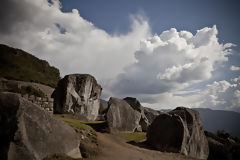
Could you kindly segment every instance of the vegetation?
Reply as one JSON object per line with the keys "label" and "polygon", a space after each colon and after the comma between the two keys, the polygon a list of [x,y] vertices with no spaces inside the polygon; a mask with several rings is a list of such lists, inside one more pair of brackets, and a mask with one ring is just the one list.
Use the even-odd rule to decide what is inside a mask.
{"label": "vegetation", "polygon": [[59,119],[65,122],[75,129],[81,129],[83,130],[95,132],[95,130],[90,126],[86,124],[89,122],[82,121],[75,119],[74,119],[67,115],[68,116],[64,115],[56,115],[60,118]]}
{"label": "vegetation", "polygon": [[13,88],[7,91],[10,91],[8,92],[20,93],[22,95],[26,94],[31,95],[33,95],[37,97],[42,97],[42,98],[44,97],[44,93],[40,90],[38,90],[31,86],[21,86],[21,88]]}
{"label": "vegetation", "polygon": [[240,143],[240,141],[238,137],[233,136],[229,133],[223,130],[217,130],[216,133],[217,136],[221,138],[226,139],[230,138],[234,140],[235,142]]}
{"label": "vegetation", "polygon": [[[57,117],[61,120],[65,122],[75,129],[75,130],[79,135],[80,139],[81,137],[80,149],[83,157],[86,158],[93,157],[97,155],[98,151],[98,147],[97,136],[96,131],[88,124],[95,124],[97,125],[103,123],[100,121],[93,121],[89,122],[85,121],[82,121],[75,119],[70,115],[63,114],[61,115],[57,115]],[[55,160],[54,158],[53,160]]]}
{"label": "vegetation", "polygon": [[60,74],[58,69],[49,65],[47,61],[38,59],[38,58],[30,54],[19,49],[12,48],[5,45],[0,44],[0,76],[9,79],[25,81],[34,82],[44,84],[55,88],[60,78]]}
{"label": "vegetation", "polygon": [[140,142],[145,140],[146,138],[146,133],[144,132],[136,132],[130,133],[120,132],[115,134],[124,138],[128,141]]}

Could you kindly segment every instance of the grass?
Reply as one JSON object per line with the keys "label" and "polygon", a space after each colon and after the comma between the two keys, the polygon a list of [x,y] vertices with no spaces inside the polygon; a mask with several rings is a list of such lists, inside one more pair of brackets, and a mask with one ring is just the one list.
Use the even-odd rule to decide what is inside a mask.
{"label": "grass", "polygon": [[22,50],[9,47],[5,45],[0,44],[0,76],[9,79],[24,81],[33,82],[44,84],[52,87],[56,87],[58,82],[60,79],[60,74],[58,69],[52,66],[50,66],[48,62],[40,59]]}
{"label": "grass", "polygon": [[114,133],[117,135],[124,138],[128,141],[140,142],[146,139],[146,133],[144,132],[136,132],[130,133],[120,132],[118,133]]}
{"label": "grass", "polygon": [[95,132],[95,130],[90,126],[86,124],[89,122],[82,121],[75,119],[69,117],[61,116],[58,115],[57,117],[61,120],[65,122],[75,129],[83,129],[83,130]]}
{"label": "grass", "polygon": [[21,88],[13,88],[8,90],[9,92],[20,93],[22,95],[26,94],[31,95],[33,95],[37,97],[42,97],[42,98],[44,97],[44,93],[40,90],[38,90],[31,86],[21,86]]}
{"label": "grass", "polygon": [[44,160],[83,160],[85,159],[79,158],[72,158],[64,154],[53,154],[55,155],[48,156],[43,159]]}

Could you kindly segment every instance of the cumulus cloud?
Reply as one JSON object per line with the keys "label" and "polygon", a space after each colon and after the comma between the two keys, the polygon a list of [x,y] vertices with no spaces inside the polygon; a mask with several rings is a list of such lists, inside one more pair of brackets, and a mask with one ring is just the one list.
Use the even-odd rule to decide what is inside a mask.
{"label": "cumulus cloud", "polygon": [[130,32],[125,34],[111,35],[103,30],[96,27],[90,22],[81,17],[77,9],[73,9],[72,12],[64,13],[60,10],[61,6],[58,0],[51,1],[51,3],[46,0],[24,0],[20,1],[16,0],[4,0],[0,7],[0,15],[2,21],[0,27],[0,42],[14,47],[23,49],[39,57],[48,60],[53,65],[59,68],[62,76],[72,73],[88,73],[93,75],[98,79],[109,79],[114,77],[118,74],[122,72],[124,67],[134,62],[135,60],[133,53],[137,50],[140,40],[145,38],[150,35],[150,30],[148,22],[140,16],[131,16],[132,24]]}
{"label": "cumulus cloud", "polygon": [[240,69],[240,67],[236,66],[233,66],[233,64],[230,68],[230,70],[235,71],[239,71]]}
{"label": "cumulus cloud", "polygon": [[206,86],[205,90],[203,91],[202,96],[203,101],[201,104],[201,106],[206,106],[210,108],[219,109],[223,109],[240,111],[240,81],[239,79],[235,79],[235,83],[231,83],[227,81],[223,80],[224,81],[215,82],[211,84]]}
{"label": "cumulus cloud", "polygon": [[[213,73],[219,65],[228,60],[227,56],[231,53],[231,47],[234,45],[230,43],[223,44],[219,43],[217,36],[218,32],[216,26],[208,27],[198,30],[196,34],[186,31],[179,31],[174,28],[164,31],[160,34],[152,35],[148,22],[144,16],[135,15],[131,17],[132,24],[129,32],[125,34],[110,34],[103,30],[97,27],[92,23],[82,17],[77,9],[73,9],[72,12],[65,13],[61,11],[61,5],[59,0],[52,0],[51,3],[47,0],[2,0],[0,7],[0,17],[1,21],[0,30],[0,42],[8,45],[28,51],[38,57],[48,61],[53,65],[60,69],[62,75],[73,73],[88,73],[94,75],[103,86],[103,97],[107,98],[111,96],[121,97],[132,96],[139,98],[141,102],[145,105],[156,109],[174,107],[182,105],[196,107],[213,107],[239,109],[240,96],[239,81],[239,77],[232,79],[232,83],[225,81],[219,81],[197,90],[187,90],[186,87],[211,79]],[[232,66],[230,70],[239,70],[239,67]]]}
{"label": "cumulus cloud", "polygon": [[212,77],[212,73],[216,68],[216,66],[228,60],[228,56],[231,52],[231,48],[232,44],[229,43],[225,44],[220,44],[217,37],[218,31],[215,25],[212,28],[206,27],[200,30],[194,35],[190,32],[186,31],[178,31],[174,28],[163,32],[159,35],[155,35],[147,39],[141,41],[139,50],[135,52],[136,62],[126,67],[125,72],[119,75],[116,81],[112,82],[112,90],[118,94],[157,94],[174,91],[181,89],[195,83],[210,79]]}

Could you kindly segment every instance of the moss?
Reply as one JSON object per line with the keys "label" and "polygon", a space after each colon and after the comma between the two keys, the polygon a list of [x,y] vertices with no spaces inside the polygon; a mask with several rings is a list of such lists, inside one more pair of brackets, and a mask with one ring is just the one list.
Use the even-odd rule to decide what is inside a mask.
{"label": "moss", "polygon": [[23,81],[34,82],[44,84],[52,87],[56,87],[58,82],[60,78],[60,74],[58,69],[49,65],[48,61],[38,59],[38,58],[28,53],[21,50],[9,47],[5,45],[0,45],[0,76],[1,76],[7,79],[19,80]]}
{"label": "moss", "polygon": [[146,139],[146,133],[144,132],[135,132],[131,133],[119,132],[120,133],[115,133],[115,134],[124,138],[128,141],[140,142]]}
{"label": "moss", "polygon": [[20,93],[22,95],[27,94],[29,95],[33,95],[37,97],[41,97],[43,98],[45,96],[43,92],[40,90],[38,90],[31,86],[21,86],[21,88],[13,88],[8,90],[9,92]]}

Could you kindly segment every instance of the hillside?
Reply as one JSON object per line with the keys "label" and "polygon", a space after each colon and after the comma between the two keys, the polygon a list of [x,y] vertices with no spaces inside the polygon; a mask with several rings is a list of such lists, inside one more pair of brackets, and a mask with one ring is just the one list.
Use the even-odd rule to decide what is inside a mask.
{"label": "hillside", "polygon": [[19,80],[23,81],[34,82],[44,84],[52,87],[56,87],[57,83],[58,82],[60,78],[60,74],[58,69],[49,65],[47,61],[39,59],[36,57],[22,50],[9,47],[5,45],[1,44],[0,45],[0,77],[3,77],[7,79]]}
{"label": "hillside", "polygon": [[239,126],[240,118],[240,113],[235,112],[231,111],[217,110],[213,110],[206,108],[194,108],[200,113],[203,124],[205,130],[216,133],[215,132],[218,130],[223,130],[227,132],[232,134],[234,136],[240,137],[240,130]]}

